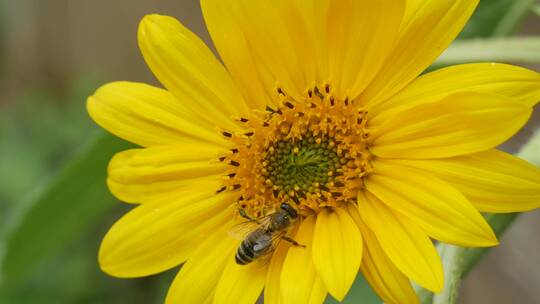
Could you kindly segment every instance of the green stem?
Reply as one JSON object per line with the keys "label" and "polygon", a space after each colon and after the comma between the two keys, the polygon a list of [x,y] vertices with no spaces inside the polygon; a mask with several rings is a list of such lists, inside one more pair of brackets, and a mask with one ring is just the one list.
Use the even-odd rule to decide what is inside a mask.
{"label": "green stem", "polygon": [[439,247],[440,253],[443,263],[445,278],[444,288],[442,293],[433,298],[433,304],[453,304],[457,302],[458,291],[463,276],[466,254],[466,250],[465,248],[449,245]]}
{"label": "green stem", "polygon": [[540,63],[540,37],[510,37],[508,38],[474,39],[466,40],[457,40],[446,50],[436,62],[433,67],[439,67],[470,62],[509,62],[532,63]]}

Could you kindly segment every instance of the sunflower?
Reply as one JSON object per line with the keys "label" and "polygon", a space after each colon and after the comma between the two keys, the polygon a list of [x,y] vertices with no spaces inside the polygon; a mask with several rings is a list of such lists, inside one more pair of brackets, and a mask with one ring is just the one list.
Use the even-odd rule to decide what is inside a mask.
{"label": "sunflower", "polygon": [[[148,65],[165,89],[134,82],[113,82],[102,87],[87,100],[88,111],[95,122],[112,133],[141,147],[116,154],[109,164],[107,184],[118,199],[137,205],[110,228],[98,252],[101,269],[112,276],[127,278],[149,276],[184,264],[169,289],[166,303],[255,303],[263,291],[265,303],[322,303],[328,293],[337,300],[343,300],[360,270],[379,296],[387,303],[418,303],[411,281],[437,293],[443,288],[442,264],[431,239],[462,246],[479,247],[498,245],[498,240],[480,212],[514,212],[531,210],[540,206],[540,169],[495,148],[517,132],[526,123],[540,97],[540,74],[520,67],[493,63],[463,64],[420,75],[456,37],[479,3],[473,0],[378,0],[287,0],[265,1],[237,0],[201,0],[201,5],[207,26],[224,65],[202,41],[174,18],[157,15],[144,16],[138,31],[139,46]],[[242,266],[235,259],[241,241],[229,236],[231,229],[248,218],[255,223],[279,211],[284,202],[298,214],[286,234],[296,245],[278,238],[265,263],[258,259]]]}

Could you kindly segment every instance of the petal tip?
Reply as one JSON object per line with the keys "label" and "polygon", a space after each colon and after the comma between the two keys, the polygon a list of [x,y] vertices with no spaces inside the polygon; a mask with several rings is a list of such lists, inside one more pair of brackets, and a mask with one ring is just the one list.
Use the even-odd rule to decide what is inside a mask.
{"label": "petal tip", "polygon": [[335,291],[329,291],[330,295],[336,300],[339,302],[342,302],[345,297],[347,293],[348,292],[344,292],[340,291],[339,292]]}
{"label": "petal tip", "polygon": [[427,287],[425,288],[436,294],[440,293],[443,291],[444,287],[444,276],[439,279],[433,280],[434,284],[428,288]]}
{"label": "petal tip", "polygon": [[174,19],[174,18],[169,16],[157,14],[147,14],[141,19],[140,24],[143,25],[154,24],[158,24],[165,20],[167,20]]}
{"label": "petal tip", "polygon": [[144,16],[141,20],[139,24],[138,31],[139,40],[142,40],[153,32],[159,32],[163,27],[166,23],[177,22],[177,20],[172,17],[163,15],[155,14],[149,14]]}
{"label": "petal tip", "polygon": [[493,240],[492,238],[488,244],[488,247],[492,247],[500,245],[500,242],[497,237],[494,237]]}
{"label": "petal tip", "polygon": [[489,232],[486,231],[482,237],[481,241],[480,239],[477,245],[479,247],[491,247],[498,246],[500,243],[497,237],[491,228],[490,228]]}
{"label": "petal tip", "polygon": [[90,117],[91,118],[95,121],[94,114],[95,114],[94,109],[95,111],[96,102],[95,98],[92,94],[92,96],[89,96],[86,101],[86,110]]}
{"label": "petal tip", "polygon": [[98,254],[98,263],[100,270],[108,275],[115,277],[122,277],[115,273],[113,263],[111,263],[111,260],[110,255],[107,254],[107,250],[104,249],[104,244],[102,241]]}

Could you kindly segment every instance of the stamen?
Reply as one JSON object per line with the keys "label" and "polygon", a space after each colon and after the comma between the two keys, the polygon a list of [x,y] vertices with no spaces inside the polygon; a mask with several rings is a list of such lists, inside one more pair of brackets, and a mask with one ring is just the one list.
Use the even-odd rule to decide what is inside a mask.
{"label": "stamen", "polygon": [[276,111],[269,106],[267,104],[266,108],[266,112],[267,111],[271,113],[275,113]]}
{"label": "stamen", "polygon": [[291,109],[294,109],[294,105],[290,102],[286,102],[285,105],[286,106]]}
{"label": "stamen", "polygon": [[218,194],[226,190],[228,188],[224,186],[225,187],[223,187],[216,191],[216,194]]}

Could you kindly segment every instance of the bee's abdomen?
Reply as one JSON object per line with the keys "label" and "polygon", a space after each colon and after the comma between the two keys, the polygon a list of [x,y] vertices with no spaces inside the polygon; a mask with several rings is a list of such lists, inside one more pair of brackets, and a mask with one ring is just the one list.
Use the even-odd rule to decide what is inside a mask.
{"label": "bee's abdomen", "polygon": [[249,240],[248,238],[241,243],[236,253],[235,259],[237,264],[241,265],[245,265],[251,263],[256,257],[255,258],[255,253],[253,249],[253,246]]}

